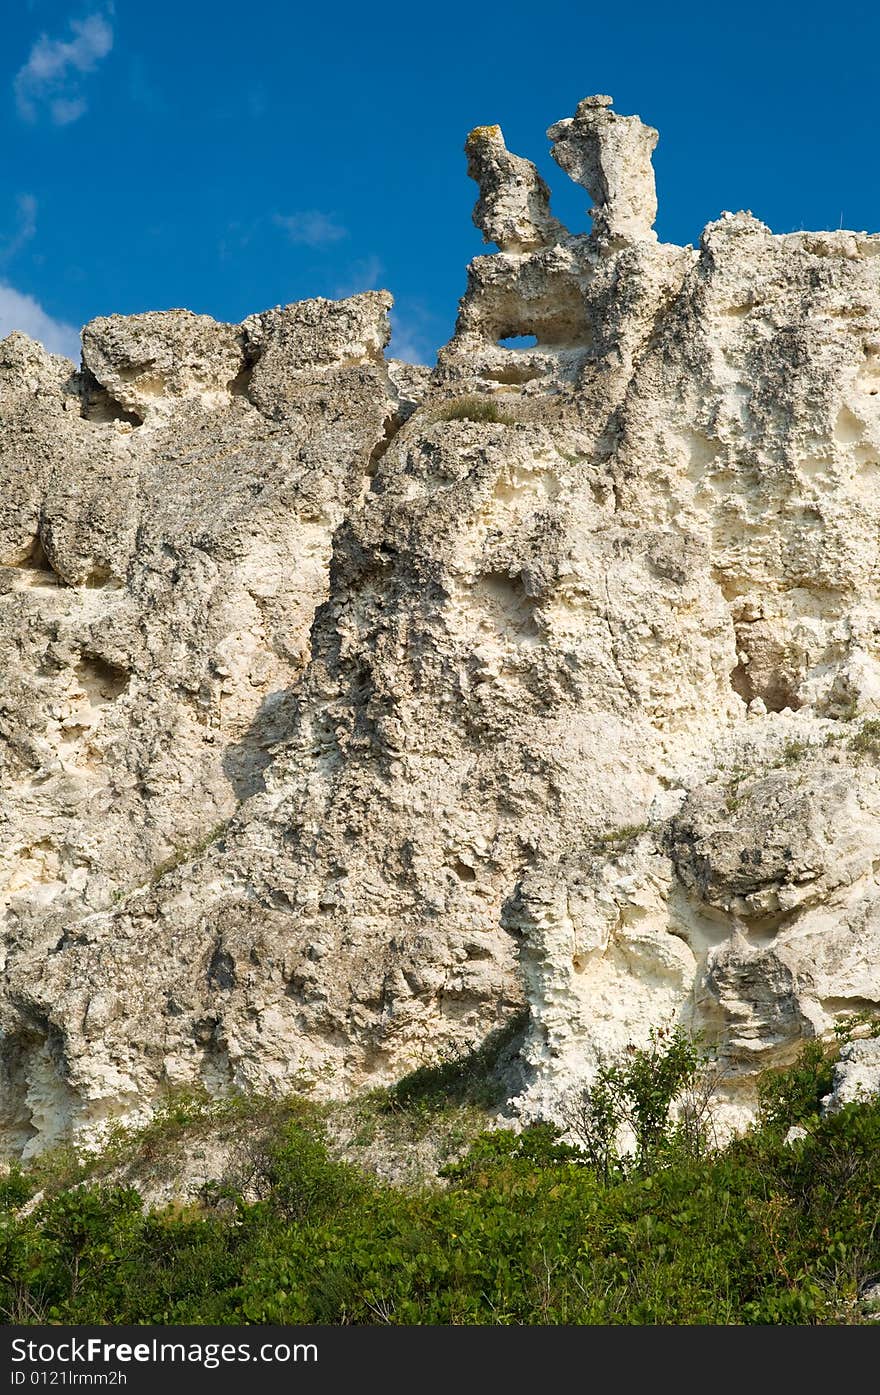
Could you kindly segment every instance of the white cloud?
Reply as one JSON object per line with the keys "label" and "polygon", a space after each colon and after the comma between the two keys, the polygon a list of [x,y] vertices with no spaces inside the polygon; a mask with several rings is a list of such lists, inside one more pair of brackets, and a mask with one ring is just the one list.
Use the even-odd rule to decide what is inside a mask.
{"label": "white cloud", "polygon": [[80,355],[79,333],[73,326],[53,318],[43,309],[35,298],[16,290],[7,284],[0,282],[0,340],[14,330],[18,330],[41,342],[49,352],[65,355],[78,363]]}
{"label": "white cloud", "polygon": [[437,344],[440,328],[434,315],[418,300],[406,299],[392,310],[390,316],[392,336],[388,352],[392,356],[418,365],[433,365],[437,355]]}
{"label": "white cloud", "polygon": [[417,365],[431,364],[435,356],[422,336],[401,324],[393,310],[390,317],[392,329],[392,337],[387,351],[390,356]]}
{"label": "white cloud", "polygon": [[49,107],[51,118],[54,124],[61,126],[72,124],[84,114],[87,108],[87,104],[84,98],[80,97],[71,98],[59,97],[52,100]]}
{"label": "white cloud", "polygon": [[79,89],[81,76],[93,72],[99,62],[109,54],[113,45],[113,30],[104,14],[95,13],[83,19],[69,22],[73,37],[67,40],[50,38],[43,33],[33,46],[26,62],[14,78],[14,89],[18,113],[25,121],[36,121],[42,107],[47,108],[51,119],[56,125],[67,125],[77,120],[85,112],[87,104]]}
{"label": "white cloud", "polygon": [[351,263],[344,279],[336,284],[333,289],[334,296],[344,298],[377,288],[384,273],[383,264],[377,256],[371,255]]}
{"label": "white cloud", "polygon": [[10,238],[0,239],[0,261],[6,262],[14,258],[34,236],[36,231],[37,200],[32,194],[18,194],[16,201],[17,209],[16,229]]}
{"label": "white cloud", "polygon": [[287,215],[275,215],[274,222],[283,229],[292,242],[313,247],[319,247],[333,244],[348,236],[347,229],[334,220],[332,216],[317,210],[310,210]]}

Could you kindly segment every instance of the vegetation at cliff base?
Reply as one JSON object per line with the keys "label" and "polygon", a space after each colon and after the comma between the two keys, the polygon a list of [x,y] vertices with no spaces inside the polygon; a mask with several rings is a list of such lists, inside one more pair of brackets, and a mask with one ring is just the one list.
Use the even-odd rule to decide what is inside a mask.
{"label": "vegetation at cliff base", "polygon": [[[246,1174],[205,1190],[196,1204],[147,1210],[136,1188],[95,1180],[54,1186],[49,1163],[11,1172],[0,1185],[0,1306],[7,1322],[210,1324],[814,1324],[864,1321],[860,1296],[880,1269],[880,1105],[869,1101],[821,1118],[818,1103],[830,1084],[830,1054],[816,1044],[789,1070],[764,1081],[761,1120],[748,1134],[719,1149],[708,1144],[703,1114],[671,1109],[675,1100],[702,1097],[692,1089],[703,1062],[678,1033],[616,1063],[574,1102],[581,1146],[570,1146],[551,1125],[481,1131],[441,1177],[414,1187],[386,1183],[332,1154],[321,1108],[299,1100],[262,1114]],[[433,1078],[426,1071],[386,1095],[382,1110],[441,1109],[437,1081],[473,1096],[476,1076],[470,1067]],[[185,1110],[143,1134],[155,1151],[166,1127],[178,1137],[188,1126]],[[620,1116],[632,1125],[637,1146],[626,1154],[608,1141]],[[793,1124],[804,1136],[786,1142]]]}

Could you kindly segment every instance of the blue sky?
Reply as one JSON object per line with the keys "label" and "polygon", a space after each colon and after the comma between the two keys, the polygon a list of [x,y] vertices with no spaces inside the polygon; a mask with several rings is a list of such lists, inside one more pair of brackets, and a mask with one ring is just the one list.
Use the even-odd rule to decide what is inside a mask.
{"label": "blue sky", "polygon": [[656,157],[660,236],[695,243],[704,224],[725,209],[749,208],[776,231],[824,227],[880,230],[880,5],[855,2],[843,8],[806,0],[740,0],[732,5],[531,3],[350,3],[202,0],[84,0],[19,0],[4,13],[0,73],[3,173],[0,189],[0,335],[16,326],[72,353],[80,324],[96,315],[185,306],[232,322],[269,306],[314,295],[337,296],[382,285],[396,296],[394,351],[426,361],[451,334],[467,261],[483,247],[470,218],[476,190],[465,174],[464,138],[475,124],[499,122],[510,148],[535,160],[554,190],[554,209],[574,231],[587,228],[586,198],[549,159],[544,131],[590,92],[611,92],[618,112],[636,113],[661,131]]}

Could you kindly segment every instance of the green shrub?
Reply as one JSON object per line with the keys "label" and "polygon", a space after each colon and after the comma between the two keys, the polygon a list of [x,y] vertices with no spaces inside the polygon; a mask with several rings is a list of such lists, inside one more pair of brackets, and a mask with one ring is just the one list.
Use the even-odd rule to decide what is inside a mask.
{"label": "green shrub", "polygon": [[[832,1057],[811,1044],[796,1064],[765,1086],[766,1108],[756,1127],[724,1148],[692,1147],[677,1136],[673,1102],[703,1066],[704,1052],[683,1034],[666,1033],[608,1066],[640,1132],[640,1163],[602,1173],[585,1151],[565,1145],[550,1124],[485,1132],[463,1159],[445,1170],[444,1186],[392,1187],[330,1157],[317,1113],[292,1109],[258,1117],[268,1130],[257,1152],[257,1201],[233,1194],[229,1207],[177,1206],[149,1213],[131,1187],[82,1185],[46,1199],[26,1218],[17,1213],[21,1200],[34,1190],[32,1168],[8,1174],[0,1199],[0,1308],[7,1322],[207,1324],[827,1324],[859,1321],[858,1291],[880,1268],[880,1103],[855,1104],[826,1119],[815,1113]],[[785,1145],[783,1128],[808,1119],[809,1134],[795,1146]]]}
{"label": "green shrub", "polygon": [[[649,1046],[639,1049],[632,1047],[618,1062],[602,1064],[589,1087],[570,1093],[563,1106],[567,1128],[576,1136],[590,1164],[607,1184],[615,1173],[631,1165],[645,1173],[680,1157],[700,1157],[710,1145],[712,1130],[712,1097],[717,1080],[708,1051],[681,1027],[651,1030]],[[625,1129],[633,1136],[634,1150],[631,1157],[621,1152],[621,1134]]]}
{"label": "green shrub", "polygon": [[316,1126],[306,1127],[300,1123],[288,1123],[278,1136],[260,1150],[253,1179],[275,1213],[287,1220],[303,1224],[323,1221],[356,1200],[364,1188],[363,1178],[351,1165],[329,1160],[325,1139]]}
{"label": "green shrub", "polygon": [[0,1178],[0,1214],[4,1211],[15,1211],[24,1205],[37,1189],[34,1180],[23,1172],[19,1166],[13,1166],[5,1177]]}
{"label": "green shrub", "polygon": [[785,743],[782,753],[782,759],[784,764],[790,766],[796,764],[802,760],[810,753],[811,747],[809,742],[794,740],[790,740]]}
{"label": "green shrub", "polygon": [[636,843],[643,833],[649,829],[649,823],[644,822],[640,824],[623,825],[606,830],[596,835],[592,841],[592,847],[596,852],[609,851],[624,851]]}
{"label": "green shrub", "polygon": [[550,1123],[537,1123],[516,1132],[511,1129],[503,1128],[484,1133],[474,1141],[464,1158],[444,1168],[441,1174],[446,1178],[471,1181],[480,1177],[487,1166],[523,1164],[525,1172],[533,1172],[537,1168],[553,1167],[561,1163],[583,1163],[583,1154],[577,1149],[562,1142],[560,1129]]}
{"label": "green shrub", "polygon": [[822,1098],[831,1091],[834,1065],[838,1052],[836,1048],[818,1040],[807,1043],[802,1049],[796,1062],[786,1069],[769,1071],[761,1076],[758,1083],[761,1122],[770,1133],[783,1135],[794,1126],[802,1127],[818,1118]]}
{"label": "green shrub", "polygon": [[769,1070],[759,1078],[758,1089],[760,1106],[759,1117],[762,1127],[772,1134],[785,1134],[790,1128],[811,1125],[819,1118],[822,1099],[832,1091],[834,1067],[842,1045],[859,1037],[880,1035],[880,1019],[864,1010],[842,1017],[835,1026],[835,1041],[830,1043],[817,1040],[808,1041],[801,1049],[795,1062],[786,1068]]}

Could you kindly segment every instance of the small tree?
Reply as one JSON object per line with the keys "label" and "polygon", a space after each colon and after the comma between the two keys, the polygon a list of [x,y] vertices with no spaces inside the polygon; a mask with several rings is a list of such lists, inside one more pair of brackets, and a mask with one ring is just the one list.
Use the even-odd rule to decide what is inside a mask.
{"label": "small tree", "polygon": [[[636,1169],[649,1172],[675,1156],[700,1157],[714,1141],[713,1103],[720,1076],[711,1054],[704,1049],[700,1040],[678,1027],[651,1030],[649,1046],[643,1048],[629,1047],[625,1056],[615,1063],[602,1062],[591,1085],[575,1089],[563,1100],[562,1117],[567,1129],[574,1134],[593,1168],[607,1184],[630,1157]],[[635,1143],[632,1156],[621,1151],[621,1135],[627,1129]]]}
{"label": "small tree", "polygon": [[576,1137],[591,1166],[607,1186],[620,1164],[618,1138],[623,1122],[616,1082],[611,1077],[611,1069],[602,1065],[591,1087],[573,1089],[563,1100],[561,1113],[566,1129]]}

